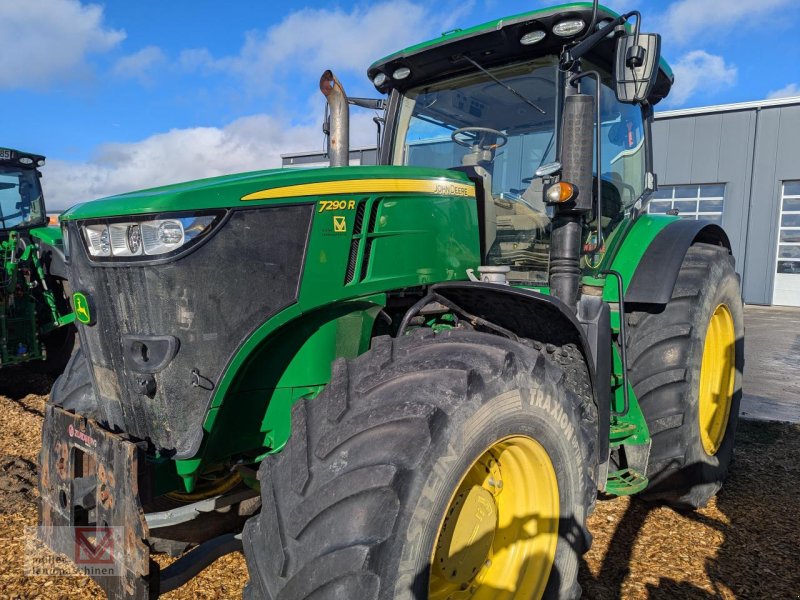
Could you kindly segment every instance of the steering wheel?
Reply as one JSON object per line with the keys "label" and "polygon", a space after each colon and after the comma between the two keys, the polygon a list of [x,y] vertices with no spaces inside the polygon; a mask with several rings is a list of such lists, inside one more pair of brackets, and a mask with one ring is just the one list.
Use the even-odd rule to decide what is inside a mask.
{"label": "steering wheel", "polygon": [[[508,140],[508,136],[501,131],[491,128],[485,127],[471,126],[456,129],[451,134],[451,139],[457,144],[464,147],[480,150],[493,150],[505,146]],[[476,134],[476,142],[466,139],[460,138],[457,136],[468,133],[481,134],[479,138]],[[484,145],[483,142],[487,135],[495,135],[496,141],[494,144]]]}

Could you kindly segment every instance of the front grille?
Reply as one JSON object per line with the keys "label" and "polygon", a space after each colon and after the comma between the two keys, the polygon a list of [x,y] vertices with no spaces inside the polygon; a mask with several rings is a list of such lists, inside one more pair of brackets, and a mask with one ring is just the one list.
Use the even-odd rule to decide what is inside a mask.
{"label": "front grille", "polygon": [[[311,204],[234,211],[212,236],[188,254],[167,263],[136,266],[98,266],[90,263],[83,244],[78,242],[78,225],[70,223],[73,253],[69,274],[73,289],[88,294],[96,314],[96,325],[80,327],[82,344],[92,365],[95,392],[109,426],[150,442],[161,454],[181,459],[195,455],[202,439],[202,425],[210,399],[226,365],[242,342],[270,316],[296,301],[313,208]],[[173,336],[179,340],[179,350],[165,369],[153,375],[156,385],[155,393],[145,394],[136,380],[142,376],[124,357],[123,336]]]}

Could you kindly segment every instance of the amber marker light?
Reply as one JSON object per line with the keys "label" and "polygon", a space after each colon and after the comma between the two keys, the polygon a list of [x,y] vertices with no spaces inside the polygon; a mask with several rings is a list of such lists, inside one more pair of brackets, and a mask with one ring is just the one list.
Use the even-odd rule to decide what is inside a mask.
{"label": "amber marker light", "polygon": [[551,204],[562,203],[568,201],[574,197],[576,189],[574,185],[566,182],[558,182],[549,187],[546,192],[546,201]]}

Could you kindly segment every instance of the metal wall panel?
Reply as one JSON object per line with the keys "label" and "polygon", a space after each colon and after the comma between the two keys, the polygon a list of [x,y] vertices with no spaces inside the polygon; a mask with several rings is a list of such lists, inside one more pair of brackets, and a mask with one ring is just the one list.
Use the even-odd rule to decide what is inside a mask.
{"label": "metal wall panel", "polygon": [[757,125],[753,166],[753,182],[747,238],[747,250],[743,283],[743,292],[746,303],[771,304],[775,252],[776,246],[775,232],[778,215],[778,198],[780,187],[776,179],[776,155],[780,126],[780,117],[781,109],[766,109],[757,113]]}
{"label": "metal wall panel", "polygon": [[741,111],[721,114],[721,127],[719,135],[719,157],[716,175],[718,182],[726,184],[723,225],[731,240],[737,262],[737,272],[744,276],[745,263],[747,252],[747,226],[750,208],[750,189],[752,170],[753,141],[755,126],[755,113],[751,111]]}
{"label": "metal wall panel", "polygon": [[[667,153],[665,170],[661,175],[663,182],[672,184],[691,183],[691,169],[694,158],[693,154],[694,136],[696,117],[686,117],[688,118],[672,119],[667,121]],[[661,128],[662,122],[656,121],[655,136],[662,134]]]}
{"label": "metal wall panel", "polygon": [[719,114],[693,118],[693,131],[692,160],[690,166],[690,179],[684,183],[718,183],[720,160],[720,146],[723,115]]}
{"label": "metal wall panel", "polygon": [[656,119],[653,125],[654,149],[654,164],[660,185],[671,185],[715,183],[725,183],[725,198],[723,224],[730,237],[737,263],[737,272],[743,274],[747,252],[746,243],[754,118],[751,110],[738,112],[691,115]]}

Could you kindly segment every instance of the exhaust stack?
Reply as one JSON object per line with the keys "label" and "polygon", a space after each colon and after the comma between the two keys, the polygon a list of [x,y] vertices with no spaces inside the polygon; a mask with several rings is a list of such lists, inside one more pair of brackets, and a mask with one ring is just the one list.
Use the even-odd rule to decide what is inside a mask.
{"label": "exhaust stack", "polygon": [[328,125],[329,145],[328,151],[331,167],[349,166],[349,108],[347,96],[342,86],[331,70],[325,70],[320,79],[320,90],[326,98],[330,111],[330,116]]}
{"label": "exhaust stack", "polygon": [[584,94],[571,94],[566,97],[564,102],[561,149],[562,179],[577,187],[577,199],[568,205],[562,204],[556,206],[556,214],[552,225],[549,281],[552,295],[560,299],[575,312],[580,293],[581,268],[582,224],[583,216],[591,210],[593,199],[593,145],[595,114],[594,98]]}

